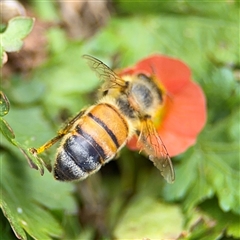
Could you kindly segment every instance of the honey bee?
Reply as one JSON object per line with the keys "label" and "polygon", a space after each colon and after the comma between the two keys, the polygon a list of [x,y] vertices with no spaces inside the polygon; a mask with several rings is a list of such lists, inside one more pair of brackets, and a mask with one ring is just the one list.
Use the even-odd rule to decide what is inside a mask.
{"label": "honey bee", "polygon": [[84,55],[83,58],[86,59],[90,67],[97,75],[104,82],[100,90],[100,96],[98,102],[94,105],[82,111],[73,118],[63,129],[59,131],[57,136],[49,141],[39,148],[34,150],[36,154],[40,154],[61,139],[62,139],[60,146],[57,151],[56,160],[54,166],[54,176],[57,180],[64,181],[82,180],[97,171],[106,163],[115,158],[118,153],[135,134],[138,139],[138,143],[140,147],[149,157],[149,158],[160,171],[162,175],[169,183],[173,183],[175,178],[173,167],[168,152],[156,130],[153,123],[153,117],[156,111],[162,105],[163,99],[162,92],[152,78],[144,74],[128,77],[120,77],[117,74],[101,61],[89,55]]}

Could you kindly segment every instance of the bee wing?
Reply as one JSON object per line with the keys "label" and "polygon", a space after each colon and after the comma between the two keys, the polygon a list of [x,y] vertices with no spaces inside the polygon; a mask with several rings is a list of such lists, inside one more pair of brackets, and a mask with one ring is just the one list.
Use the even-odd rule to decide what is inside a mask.
{"label": "bee wing", "polygon": [[154,126],[153,122],[149,119],[144,119],[146,120],[142,120],[141,126],[141,130],[139,134],[138,143],[140,147],[140,149],[144,151],[149,157],[149,158],[159,170],[160,170],[161,174],[168,183],[173,183],[175,179],[175,175],[172,163],[169,155],[166,148],[161,139]]}
{"label": "bee wing", "polygon": [[125,83],[127,82],[122,79],[112,70],[105,64],[101,61],[89,55],[83,55],[83,58],[87,60],[88,64],[92,70],[96,73],[100,80],[104,81],[105,83],[103,88],[106,90],[107,90],[110,88],[119,88],[121,89],[126,88],[127,84]]}

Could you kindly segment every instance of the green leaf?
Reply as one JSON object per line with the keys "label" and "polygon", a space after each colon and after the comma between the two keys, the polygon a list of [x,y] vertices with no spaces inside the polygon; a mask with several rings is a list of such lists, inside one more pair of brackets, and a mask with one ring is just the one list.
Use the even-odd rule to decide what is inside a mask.
{"label": "green leaf", "polygon": [[[43,164],[50,170],[51,168],[49,163],[47,162],[44,163],[40,158],[36,156],[28,150],[28,148],[22,144],[21,144],[15,140],[15,135],[12,129],[8,123],[7,121],[0,117],[0,130],[7,140],[13,145],[19,148],[20,152],[21,151],[28,161],[29,164],[32,168],[39,169],[39,170],[42,176],[44,172],[44,169]],[[1,115],[3,116],[7,114],[9,112],[10,104],[6,96],[2,91],[1,94],[1,98],[0,102],[1,106]],[[3,139],[0,140],[3,141]]]}
{"label": "green leaf", "polygon": [[59,237],[62,235],[63,231],[57,219],[53,215],[50,210],[59,209],[73,213],[75,212],[76,206],[71,194],[73,187],[71,184],[63,184],[54,180],[51,174],[46,174],[42,178],[37,172],[33,171],[21,160],[16,156],[5,152],[1,158],[1,176],[0,180],[1,194],[0,198],[1,202],[1,207],[4,214],[8,220],[17,236],[18,236],[22,239],[26,239],[25,231],[35,239],[53,239],[49,236],[55,237]]}
{"label": "green leaf", "polygon": [[1,34],[0,35],[2,48],[7,52],[12,52],[20,50],[23,44],[22,38],[23,40],[31,31],[33,27],[34,22],[34,18],[22,17],[16,17],[14,18],[13,18],[9,21],[7,29]]}
{"label": "green leaf", "polygon": [[8,114],[10,108],[10,104],[8,99],[6,95],[1,91],[0,92],[0,130],[5,137],[10,141],[15,138],[14,132],[13,131],[9,124],[1,117],[5,116],[7,114]]}
{"label": "green leaf", "polygon": [[[10,141],[15,138],[14,132],[13,131],[9,124],[2,118],[0,118],[0,130],[5,137]],[[14,144],[13,141],[12,143]]]}
{"label": "green leaf", "polygon": [[36,103],[41,100],[42,97],[46,88],[45,89],[45,85],[40,81],[30,81],[26,83],[23,79],[17,78],[15,78],[11,81],[14,81],[14,88],[11,89],[8,93],[9,97],[11,98],[11,102],[19,104],[32,104]]}
{"label": "green leaf", "polygon": [[[219,24],[219,19],[211,18],[206,18],[196,15],[188,15],[179,17],[175,17],[171,15],[163,14],[155,16],[151,15],[143,16],[135,16],[124,18],[116,18],[112,20],[104,31],[99,32],[92,40],[87,43],[86,52],[89,47],[92,55],[100,56],[110,56],[117,53],[122,57],[122,63],[126,66],[133,64],[142,58],[148,56],[153,53],[160,53],[179,58],[188,63],[193,71],[195,77],[200,79],[204,77],[208,79],[209,76],[206,76],[206,69],[210,68],[212,64],[218,62],[224,65],[231,63],[237,64],[239,60],[238,55],[238,23],[237,25],[238,17],[237,13],[232,15],[233,21],[222,20],[222,24]],[[138,40],[138,44],[136,44],[136,36],[141,36]],[[229,15],[231,15],[232,8],[229,8]],[[223,53],[221,55],[215,54],[219,52]]]}
{"label": "green leaf", "polygon": [[[204,239],[202,240],[215,239],[219,239],[224,236],[223,235],[224,230],[225,226],[220,225],[216,225],[216,220],[208,216],[207,213],[201,212],[203,211],[198,210],[198,212],[194,211],[191,215],[192,215],[191,218],[195,217],[194,221],[191,222],[188,227],[186,232],[184,233],[188,236],[187,237],[186,239],[191,240]],[[185,233],[189,232],[188,233],[188,234]]]}
{"label": "green leaf", "polygon": [[50,113],[54,117],[59,114],[60,110],[67,110],[74,114],[75,114],[88,105],[95,103],[93,96],[89,97],[89,93],[95,90],[100,83],[100,81],[91,70],[88,66],[86,62],[82,57],[83,53],[84,53],[80,43],[76,42],[71,44],[59,54],[58,51],[53,57],[46,65],[38,69],[33,73],[33,77],[34,81],[39,81],[40,78],[42,83],[44,83],[46,91],[43,100],[43,104],[45,108],[46,112]]}
{"label": "green leaf", "polygon": [[[235,169],[231,167],[230,162],[229,163],[221,157],[223,152],[223,146],[225,152],[230,156],[237,156],[239,152],[239,147],[233,144],[231,145],[221,145],[220,143],[214,152],[200,151],[196,149],[190,158],[186,158],[179,167],[176,167],[176,172],[177,180],[173,186],[166,186],[165,196],[169,200],[185,199],[184,200],[185,209],[189,211],[195,206],[206,199],[211,198],[215,195],[217,195],[219,199],[219,204],[223,211],[232,211],[239,214],[240,212],[239,203],[240,199],[239,188],[240,178],[239,180],[240,173],[239,169]],[[234,157],[233,159],[236,165],[238,160]],[[183,176],[187,176],[187,181]],[[209,142],[208,146],[212,147]],[[188,172],[190,168],[192,172]],[[193,165],[193,161],[196,163]]]}
{"label": "green leaf", "polygon": [[2,117],[6,115],[9,111],[10,107],[10,104],[8,99],[6,95],[1,91],[0,92],[0,117]]}
{"label": "green leaf", "polygon": [[6,202],[0,197],[0,207],[1,207],[3,212],[5,216],[8,220],[11,225],[14,232],[16,236],[20,239],[27,239],[26,233],[25,232],[18,221],[17,220],[16,214],[14,214],[8,206]]}
{"label": "green leaf", "polygon": [[233,74],[233,71],[225,67],[219,68],[213,70],[208,78],[203,78],[201,81],[203,89],[207,97],[208,111],[208,122],[214,122],[224,118],[228,116],[231,112],[234,106],[239,106],[240,102],[240,85],[236,81]]}
{"label": "green leaf", "polygon": [[[0,130],[5,137],[13,146],[18,148],[26,158],[28,162],[31,167],[39,170],[42,176],[44,173],[44,166],[50,171],[51,171],[51,167],[49,162],[45,161],[46,162],[41,161],[43,160],[37,156],[34,155],[34,152],[30,151],[27,146],[24,145],[20,143],[15,139],[15,135],[11,127],[10,126],[4,119],[0,118]],[[3,144],[3,139],[1,139],[1,144]]]}
{"label": "green leaf", "polygon": [[180,208],[176,205],[171,205],[164,203],[162,203],[156,199],[151,198],[146,196],[144,198],[141,194],[141,197],[137,197],[131,201],[129,205],[126,208],[125,213],[117,226],[115,230],[115,235],[117,239],[141,239],[144,237],[151,239],[174,239],[181,234],[183,223],[183,217]]}
{"label": "green leaf", "polygon": [[41,2],[43,1],[32,1],[31,4],[34,8],[34,12],[36,12],[39,17],[45,21],[53,22],[57,22],[60,21],[59,16],[59,10],[60,9],[56,8],[56,3],[53,1]]}
{"label": "green leaf", "polygon": [[47,36],[49,44],[48,47],[49,51],[50,51],[54,54],[62,54],[64,49],[69,45],[68,43],[68,39],[64,30],[60,28],[52,28],[54,29],[49,29],[48,33],[47,31]]}
{"label": "green leaf", "polygon": [[225,3],[227,2],[204,1],[204,3],[188,0],[177,2],[162,1],[158,2],[156,1],[152,1],[147,4],[143,1],[138,1],[138,4],[135,4],[133,1],[117,0],[116,8],[120,13],[129,14],[156,14],[160,15],[167,14],[171,15],[176,18],[188,15],[189,16],[202,16],[206,18],[213,18],[221,20],[223,15],[225,20],[229,20],[234,19],[238,13],[237,10],[237,2]]}
{"label": "green leaf", "polygon": [[[47,121],[43,117],[40,110],[37,108],[28,108],[24,110],[18,110],[12,106],[10,113],[4,119],[0,118],[0,130],[6,139],[10,143],[22,153],[25,157],[32,168],[38,169],[41,175],[45,174],[44,173],[44,166],[51,172],[51,163],[48,158],[44,158],[44,162],[39,156],[37,156],[30,150],[33,146],[29,145],[34,143],[34,141],[37,134],[38,145],[39,143],[40,145],[41,137],[43,141],[44,140],[43,136],[47,136],[42,132],[43,130],[48,131],[49,137],[55,133],[48,127],[42,124]],[[9,147],[8,143],[1,138],[1,145]],[[35,122],[35,118],[43,121]],[[42,127],[42,130],[39,130],[37,127]],[[8,123],[5,119],[7,119],[10,123]],[[34,130],[35,126],[38,130]],[[24,117],[28,115],[28,118]],[[12,129],[12,127],[14,129],[14,133]],[[17,136],[15,139],[15,135]]]}
{"label": "green leaf", "polygon": [[201,209],[204,213],[206,215],[211,219],[209,220],[213,223],[212,226],[213,228],[222,230],[222,232],[225,231],[227,237],[239,238],[240,236],[240,227],[239,229],[240,224],[240,220],[239,215],[234,214],[230,212],[222,212],[220,208],[218,206],[216,199],[212,199],[207,201],[200,205]]}
{"label": "green leaf", "polygon": [[208,184],[204,176],[203,160],[201,156],[197,150],[192,149],[186,153],[183,157],[183,161],[180,165],[175,167],[176,176],[176,180],[174,184],[169,186],[170,185],[165,185],[165,199],[173,201],[180,200],[184,200],[184,204],[185,210],[192,211],[193,209],[198,203],[203,201],[204,199],[212,197],[214,193],[212,189]]}
{"label": "green leaf", "polygon": [[206,159],[204,160],[205,166],[206,178],[208,182],[217,196],[219,200],[219,204],[221,208],[224,212],[231,211],[240,214],[240,209],[239,205],[240,199],[240,194],[238,190],[239,188],[240,180],[239,157],[239,152],[240,150],[239,143],[223,144],[219,143],[219,144],[209,142],[207,147],[211,146],[211,150],[203,151],[206,153],[202,156]]}
{"label": "green leaf", "polygon": [[[231,211],[237,214],[240,214],[240,206],[239,208],[240,196],[239,188],[240,180],[239,155],[240,149],[238,137],[237,135],[235,139],[230,138],[230,142],[226,142],[226,137],[230,126],[231,128],[230,122],[234,125],[239,123],[238,111],[233,114],[214,127],[206,128],[204,132],[201,136],[197,145],[182,156],[182,162],[176,168],[177,180],[173,186],[166,185],[165,197],[170,200],[175,200],[184,199],[184,203],[185,209],[189,211],[206,199],[211,198],[215,195],[219,201],[219,205],[223,211]],[[219,137],[223,135],[225,138]]]}

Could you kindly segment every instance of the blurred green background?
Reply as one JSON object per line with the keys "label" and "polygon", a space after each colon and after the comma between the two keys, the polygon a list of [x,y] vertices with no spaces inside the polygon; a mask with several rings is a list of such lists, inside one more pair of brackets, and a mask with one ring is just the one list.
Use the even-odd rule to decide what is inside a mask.
{"label": "blurred green background", "polygon": [[[22,1],[27,16],[35,18],[33,29],[25,41],[21,51],[8,53],[8,62],[1,68],[1,89],[7,96],[11,105],[9,113],[1,119],[1,134],[0,181],[1,191],[0,200],[2,211],[0,215],[1,221],[0,235],[2,239],[45,239],[234,239],[240,239],[240,86],[240,44],[239,1],[122,1],[87,1],[81,2],[63,1]],[[200,84],[206,96],[208,112],[208,121],[195,146],[173,159],[177,179],[173,185],[166,184],[159,173],[147,159],[137,153],[124,149],[117,161],[111,161],[96,174],[82,182],[76,183],[58,183],[46,169],[43,176],[37,171],[30,168],[22,151],[26,154],[29,147],[37,147],[54,136],[67,119],[77,113],[84,107],[93,104],[100,83],[81,56],[87,54],[97,57],[114,69],[133,65],[142,58],[153,53],[158,53],[181,59],[191,68],[194,80]],[[56,146],[40,156],[46,161],[54,161]],[[31,159],[43,171],[43,166],[39,159]],[[11,126],[16,138],[6,128],[6,122]],[[3,21],[1,27],[3,33],[6,26]]]}

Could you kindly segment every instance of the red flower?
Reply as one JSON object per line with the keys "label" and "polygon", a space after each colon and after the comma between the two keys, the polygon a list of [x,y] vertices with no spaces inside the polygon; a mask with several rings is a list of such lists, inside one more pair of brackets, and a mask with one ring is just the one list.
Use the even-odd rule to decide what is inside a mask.
{"label": "red flower", "polygon": [[[133,75],[141,73],[154,76],[158,82],[165,96],[165,100],[160,114],[161,116],[156,126],[158,132],[171,157],[177,155],[185,151],[189,147],[195,144],[197,136],[204,126],[206,119],[206,105],[204,93],[198,84],[192,81],[191,76],[191,71],[184,63],[179,60],[164,56],[158,55],[153,55],[140,61],[133,67],[125,69],[121,72],[121,76],[128,75]],[[128,147],[132,149],[137,149],[136,144],[136,138],[134,138],[128,142]]]}

